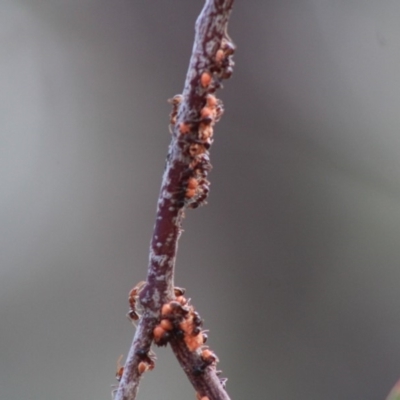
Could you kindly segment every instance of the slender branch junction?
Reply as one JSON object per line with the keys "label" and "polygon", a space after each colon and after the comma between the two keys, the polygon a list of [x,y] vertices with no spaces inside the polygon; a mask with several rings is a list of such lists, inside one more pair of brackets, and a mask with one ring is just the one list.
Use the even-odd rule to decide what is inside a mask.
{"label": "slender branch junction", "polygon": [[138,321],[136,332],[125,365],[116,375],[121,382],[113,400],[135,400],[140,379],[144,372],[154,368],[155,357],[150,348],[153,341],[158,345],[170,344],[174,353],[193,386],[199,399],[204,400],[230,400],[225,388],[226,379],[220,378],[216,366],[218,360],[215,354],[204,345],[207,335],[201,329],[202,321],[199,315],[184,297],[184,289],[174,287],[174,269],[178,242],[185,208],[196,208],[205,203],[209,190],[209,183],[207,176],[211,168],[209,157],[209,150],[213,140],[213,129],[223,113],[223,106],[221,101],[214,96],[215,91],[222,86],[222,80],[229,78],[233,70],[232,56],[236,48],[227,34],[227,25],[234,0],[207,0],[197,20],[194,44],[183,93],[170,99],[172,110],[170,117],[170,129],[172,136],[158,202],[155,226],[151,243],[147,282],[142,282],[131,291],[129,298],[131,308],[128,314],[133,321]]}

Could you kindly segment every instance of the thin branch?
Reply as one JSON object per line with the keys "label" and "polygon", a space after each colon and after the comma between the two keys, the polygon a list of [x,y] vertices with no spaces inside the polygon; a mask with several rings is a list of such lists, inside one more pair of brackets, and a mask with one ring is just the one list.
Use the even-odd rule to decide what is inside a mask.
{"label": "thin branch", "polygon": [[[160,315],[162,306],[174,300],[174,271],[177,248],[185,208],[195,208],[205,203],[209,189],[208,174],[211,168],[208,151],[213,139],[213,126],[219,119],[223,111],[221,102],[214,97],[213,93],[222,86],[221,81],[231,76],[233,64],[231,57],[234,51],[234,46],[226,32],[233,0],[206,0],[204,7],[196,22],[196,31],[194,44],[183,93],[172,98],[171,126],[172,136],[158,202],[156,220],[150,247],[150,256],[146,285],[132,292],[131,308],[135,306],[135,298],[143,310],[125,366],[115,400],[135,400],[140,379],[144,371],[154,366],[154,359],[150,354],[150,347],[154,338],[153,331],[160,322]],[[174,353],[200,398],[207,397],[211,400],[229,400],[222,381],[217,375],[215,358],[206,361],[202,344],[189,345],[182,335],[187,333],[178,328],[180,322],[176,322],[173,334],[168,338]],[[180,311],[195,316],[194,308],[185,304]],[[132,308],[131,313],[136,317],[136,312]],[[205,336],[201,333],[196,337],[201,338]]]}

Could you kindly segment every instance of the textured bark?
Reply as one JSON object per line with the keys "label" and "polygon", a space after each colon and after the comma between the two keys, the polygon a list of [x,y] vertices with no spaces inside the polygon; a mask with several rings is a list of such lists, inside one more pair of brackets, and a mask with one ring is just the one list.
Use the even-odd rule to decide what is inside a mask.
{"label": "textured bark", "polygon": [[[211,167],[208,150],[212,142],[213,127],[222,114],[222,104],[218,101],[209,118],[207,105],[215,96],[209,96],[222,86],[221,81],[229,77],[232,71],[233,63],[231,57],[235,48],[226,32],[233,0],[207,0],[196,22],[196,32],[192,54],[182,96],[176,96],[171,121],[172,140],[170,144],[157,207],[156,221],[151,242],[148,272],[146,284],[137,297],[143,312],[125,365],[115,400],[135,400],[140,379],[139,364],[144,361],[149,362],[149,353],[153,338],[153,330],[159,322],[161,306],[174,299],[174,270],[178,241],[185,208],[194,208],[205,203],[209,188],[209,183],[206,178]],[[170,342],[174,353],[196,391],[202,397],[206,396],[211,400],[230,400],[218,376],[214,365],[205,365],[201,357],[201,349],[189,350],[184,341],[173,337]]]}

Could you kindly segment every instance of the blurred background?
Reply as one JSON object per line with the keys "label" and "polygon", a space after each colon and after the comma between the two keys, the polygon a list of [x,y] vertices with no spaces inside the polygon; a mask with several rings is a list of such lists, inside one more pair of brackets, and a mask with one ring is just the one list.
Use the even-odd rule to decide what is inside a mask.
{"label": "blurred background", "polygon": [[[400,109],[400,2],[393,0],[269,0],[236,1],[228,31],[237,45],[235,73],[219,94],[227,112],[217,126],[212,153],[211,193],[208,206],[187,213],[178,253],[176,284],[185,288],[210,330],[209,343],[221,360],[219,365],[229,379],[227,389],[233,399],[276,399],[383,400],[400,375]],[[156,204],[169,141],[167,99],[181,92],[191,52],[195,21],[204,3],[200,1],[72,0],[1,0],[0,11],[0,399],[109,399],[118,357],[129,350],[134,330],[124,315],[128,311],[127,292],[145,276]],[[195,399],[193,391],[169,349],[157,349],[157,368],[144,376],[138,399]]]}

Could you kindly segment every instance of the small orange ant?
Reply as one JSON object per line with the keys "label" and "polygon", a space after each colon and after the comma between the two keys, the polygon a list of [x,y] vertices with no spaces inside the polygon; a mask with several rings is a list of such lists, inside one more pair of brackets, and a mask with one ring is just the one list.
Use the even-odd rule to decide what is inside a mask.
{"label": "small orange ant", "polygon": [[182,101],[183,97],[181,94],[177,94],[179,95],[175,95],[173,98],[169,99],[168,100],[169,103],[172,104],[172,110],[170,114],[170,125],[173,126],[176,124],[176,119],[178,112],[179,107]]}
{"label": "small orange ant", "polygon": [[[118,358],[117,363],[117,370],[115,376],[116,379],[119,383],[121,381],[124,369],[124,367],[121,363],[121,361],[123,357],[123,355],[122,355]],[[115,395],[118,389],[118,385],[111,385],[112,390],[111,394],[112,398],[112,400],[114,400]]]}
{"label": "small orange ant", "polygon": [[121,363],[121,361],[123,357],[123,355],[122,355],[118,358],[117,363],[117,371],[115,376],[118,382],[120,382],[121,379],[123,374],[124,368],[124,367]]}
{"label": "small orange ant", "polygon": [[127,315],[129,319],[133,322],[135,322],[139,319],[140,315],[138,314],[136,302],[141,291],[144,287],[146,283],[145,281],[141,281],[129,292],[128,301],[129,299],[130,310],[129,310]]}
{"label": "small orange ant", "polygon": [[191,125],[189,123],[181,122],[179,125],[179,131],[181,135],[185,135],[189,133],[190,133],[191,129]]}
{"label": "small orange ant", "polygon": [[209,87],[209,86],[211,83],[212,78],[209,72],[203,72],[200,78],[200,82],[202,87],[205,88]]}
{"label": "small orange ant", "polygon": [[201,358],[209,365],[214,364],[214,365],[219,361],[217,356],[212,351],[207,348],[205,348],[201,353]]}

